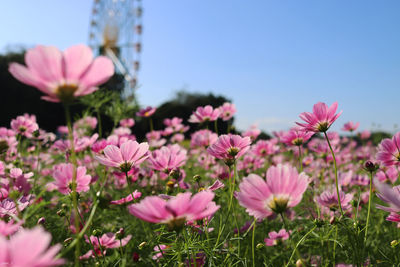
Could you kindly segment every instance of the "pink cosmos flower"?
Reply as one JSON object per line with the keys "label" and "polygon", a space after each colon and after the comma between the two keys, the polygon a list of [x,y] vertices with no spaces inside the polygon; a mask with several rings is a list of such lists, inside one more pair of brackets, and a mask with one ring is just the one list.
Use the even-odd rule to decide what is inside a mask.
{"label": "pink cosmos flower", "polygon": [[296,127],[294,128],[292,128],[288,133],[283,135],[281,138],[281,142],[289,146],[300,146],[309,140],[314,134],[314,132],[307,132],[300,128]]}
{"label": "pink cosmos flower", "polygon": [[60,259],[56,259],[56,255],[62,247],[58,244],[49,248],[51,240],[51,235],[43,230],[40,226],[30,230],[22,229],[8,240],[4,237],[0,236],[0,266],[17,267],[27,266],[32,267],[40,267],[55,266],[63,264],[64,260]]}
{"label": "pink cosmos flower", "polygon": [[44,46],[40,45],[27,51],[25,55],[25,60],[26,66],[16,63],[10,64],[9,71],[15,78],[24,83],[35,87],[45,94],[42,99],[53,102],[68,102],[77,97],[89,94],[97,90],[97,86],[107,81],[114,73],[114,67],[112,61],[106,57],[102,56],[93,59],[93,54],[90,48],[85,45],[78,45],[72,46],[63,52],[52,46]]}
{"label": "pink cosmos flower", "polygon": [[220,114],[220,110],[218,109],[214,109],[211,105],[207,105],[203,107],[198,107],[195,112],[191,115],[188,121],[192,123],[201,123],[209,121],[213,121],[217,120]]}
{"label": "pink cosmos flower", "polygon": [[138,112],[136,114],[137,116],[142,117],[149,117],[153,115],[155,113],[156,109],[155,107],[147,106],[146,108],[142,109]]}
{"label": "pink cosmos flower", "polygon": [[93,248],[94,246],[94,252],[93,250],[89,250],[86,254],[80,257],[80,259],[87,259],[91,257],[95,258],[95,255],[100,256],[105,256],[106,254],[106,249],[117,248],[124,246],[129,242],[132,236],[131,235],[125,236],[127,237],[120,239],[122,240],[117,239],[115,234],[110,232],[109,233],[103,234],[101,237],[91,236],[88,239],[86,235],[85,237],[85,241],[90,244]]}
{"label": "pink cosmos flower", "polygon": [[[69,163],[60,163],[62,164],[55,165],[53,169],[53,176],[55,180],[55,184],[58,188],[59,192],[65,195],[72,193],[72,183],[73,179],[74,165]],[[76,170],[76,192],[87,192],[90,188],[91,176],[86,173],[86,167],[80,166]]]}
{"label": "pink cosmos flower", "polygon": [[230,135],[221,135],[214,144],[208,147],[207,151],[213,156],[220,159],[224,160],[226,164],[233,164],[233,161],[243,155],[249,150],[251,141],[249,137],[242,137],[239,135],[234,135],[228,134]]}
{"label": "pink cosmos flower", "polygon": [[252,141],[256,140],[259,135],[261,134],[261,130],[260,129],[259,130],[257,125],[252,125],[248,130],[242,133],[242,136],[245,137],[250,137]]}
{"label": "pink cosmos flower", "polygon": [[388,206],[376,205],[376,207],[385,211],[390,212],[390,214],[386,219],[386,220],[395,222],[400,223],[400,186],[391,187],[384,183],[380,183],[377,179],[376,181],[375,179],[374,184],[378,192],[380,192],[376,195],[383,201],[390,205]]}
{"label": "pink cosmos flower", "polygon": [[73,129],[76,130],[80,129],[84,130],[91,129],[89,130],[93,130],[96,128],[97,124],[97,118],[89,116],[86,116],[74,122]]}
{"label": "pink cosmos flower", "polygon": [[346,123],[345,123],[342,129],[344,131],[346,131],[351,132],[356,131],[360,124],[359,122],[355,123],[351,121],[350,121]]}
{"label": "pink cosmos flower", "polygon": [[[333,191],[327,190],[323,192],[322,191],[321,195],[316,198],[317,203],[332,210],[337,210],[339,209],[338,204],[338,199],[336,190]],[[349,193],[350,194],[346,194],[342,191],[339,191],[340,201],[341,199],[341,205],[344,211],[345,210],[351,209],[351,201],[353,198],[353,194]]]}
{"label": "pink cosmos flower", "polygon": [[218,135],[207,129],[203,130],[199,130],[192,134],[191,139],[191,147],[195,148],[198,147],[207,147],[213,144],[217,141],[218,137]]}
{"label": "pink cosmos flower", "polygon": [[32,119],[31,117],[27,116],[18,116],[17,118],[12,120],[11,123],[11,128],[17,133],[26,137],[31,138],[33,133],[39,129],[38,125],[36,122],[36,118]]}
{"label": "pink cosmos flower", "polygon": [[125,118],[127,119],[123,119],[119,122],[121,127],[124,127],[129,128],[134,126],[135,124],[135,123],[134,119],[130,118]]}
{"label": "pink cosmos flower", "polygon": [[147,141],[148,139],[149,145],[150,147],[154,147],[157,148],[163,146],[166,142],[167,140],[161,137],[162,132],[160,131],[154,131],[154,130],[152,131],[147,133],[146,136]]}
{"label": "pink cosmos flower", "polygon": [[289,234],[285,229],[281,229],[278,233],[274,231],[270,232],[268,235],[269,237],[264,239],[265,245],[268,246],[274,246],[278,244],[278,243],[288,239],[289,238]]}
{"label": "pink cosmos flower", "polygon": [[137,190],[134,191],[134,192],[130,194],[126,197],[119,200],[112,201],[109,203],[114,204],[115,204],[119,205],[127,203],[139,198],[142,196],[142,193]]}
{"label": "pink cosmos flower", "polygon": [[371,132],[367,130],[365,130],[360,133],[360,137],[362,140],[366,140],[366,139],[370,138],[371,134]]}
{"label": "pink cosmos flower", "polygon": [[214,193],[210,191],[202,191],[192,196],[191,192],[181,193],[174,197],[173,197],[167,201],[158,196],[151,196],[147,197],[139,203],[130,205],[128,208],[130,213],[142,220],[154,223],[160,223],[167,224],[170,229],[175,229],[181,227],[187,221],[193,221],[202,219],[213,215],[219,208],[212,200],[214,197]]}
{"label": "pink cosmos flower", "polygon": [[329,108],[325,103],[319,102],[313,106],[313,113],[308,112],[304,112],[300,114],[300,118],[306,123],[300,123],[296,122],[296,124],[303,128],[305,131],[318,132],[326,132],[337,118],[341,115],[342,111],[337,114],[335,114],[338,106],[338,102],[334,102]]}
{"label": "pink cosmos flower", "polygon": [[391,138],[393,139],[386,138],[382,141],[378,147],[377,159],[382,162],[383,166],[390,166],[395,165],[400,166],[400,132],[398,132]]}
{"label": "pink cosmos flower", "polygon": [[220,118],[224,121],[227,121],[231,119],[236,112],[236,108],[234,104],[232,103],[226,102],[221,106],[219,107],[220,115],[219,114]]}
{"label": "pink cosmos flower", "polygon": [[148,151],[149,147],[146,142],[138,144],[138,142],[129,140],[121,145],[120,148],[116,146],[112,145],[107,146],[104,150],[104,156],[96,155],[95,158],[102,164],[110,167],[114,167],[119,168],[123,173],[127,172],[131,169],[133,165],[138,165],[148,158]]}
{"label": "pink cosmos flower", "polygon": [[15,224],[13,220],[8,221],[10,222],[0,221],[0,236],[8,236],[13,234],[18,231],[23,223],[23,221],[20,221],[16,223]]}
{"label": "pink cosmos flower", "polygon": [[184,165],[187,159],[187,151],[176,144],[168,146],[165,146],[160,149],[153,151],[149,158],[150,167],[155,170],[161,171],[167,174],[172,170]]}
{"label": "pink cosmos flower", "polygon": [[277,139],[271,139],[269,140],[260,140],[254,145],[252,150],[254,153],[256,155],[260,157],[264,157],[268,155],[274,154],[279,151],[279,146],[277,145],[278,141]]}
{"label": "pink cosmos flower", "polygon": [[382,182],[384,182],[387,180],[391,180],[389,181],[393,184],[397,181],[399,174],[399,172],[396,166],[391,166],[384,170],[379,170],[376,174],[377,179]]}
{"label": "pink cosmos flower", "polygon": [[251,174],[242,181],[239,186],[240,191],[237,195],[237,198],[241,206],[245,207],[248,213],[258,219],[262,219],[275,213],[283,213],[287,208],[296,206],[301,201],[303,194],[306,190],[309,183],[308,176],[303,172],[299,174],[295,168],[287,164],[285,165],[278,164],[269,168],[266,175],[266,181],[256,174]]}

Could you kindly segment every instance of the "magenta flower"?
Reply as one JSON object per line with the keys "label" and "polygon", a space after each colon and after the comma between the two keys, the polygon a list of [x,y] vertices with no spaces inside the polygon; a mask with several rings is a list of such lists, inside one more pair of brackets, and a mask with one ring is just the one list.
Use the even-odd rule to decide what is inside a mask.
{"label": "magenta flower", "polygon": [[146,142],[138,144],[138,142],[129,140],[121,145],[120,148],[116,146],[112,145],[108,145],[104,150],[104,156],[98,155],[94,157],[102,164],[110,167],[114,167],[118,168],[125,173],[129,171],[134,165],[138,165],[148,158],[148,151],[149,147]]}
{"label": "magenta flower", "polygon": [[212,109],[214,108],[210,105],[207,105],[203,107],[198,107],[195,112],[191,115],[188,121],[192,123],[201,123],[209,121],[213,121],[217,120],[220,114],[220,110],[218,109]]}
{"label": "magenta flower", "polygon": [[218,210],[220,206],[218,206],[212,201],[214,197],[214,193],[210,191],[202,191],[192,196],[191,192],[180,193],[176,196],[171,198],[167,201],[158,196],[151,196],[147,197],[139,203],[130,205],[128,208],[130,213],[142,220],[153,223],[160,223],[167,224],[170,229],[176,229],[182,227],[185,222],[199,220],[213,215]]}
{"label": "magenta flower", "polygon": [[314,134],[314,132],[307,132],[300,128],[296,127],[297,128],[292,128],[288,133],[283,135],[281,138],[281,142],[289,146],[300,146],[309,140]]}
{"label": "magenta flower", "polygon": [[386,138],[382,141],[378,147],[377,159],[382,162],[384,166],[400,165],[400,132],[398,132],[391,138],[393,139]]}
{"label": "magenta flower", "polygon": [[61,248],[61,245],[58,244],[49,248],[51,240],[51,235],[43,230],[40,226],[30,230],[22,229],[8,240],[2,236],[0,236],[0,266],[16,267],[20,267],[24,266],[28,267],[40,267],[55,266],[63,264],[64,260],[54,258]]}
{"label": "magenta flower", "polygon": [[165,146],[160,149],[153,151],[149,158],[150,167],[155,170],[161,171],[167,174],[172,170],[182,166],[186,163],[187,157],[187,151],[176,144],[168,146]]}
{"label": "magenta flower", "polygon": [[239,135],[234,135],[228,134],[230,135],[221,135],[214,144],[208,147],[207,151],[213,156],[220,159],[223,159],[227,165],[232,165],[235,160],[244,154],[249,150],[251,141],[249,137],[242,137]]}
{"label": "magenta flower", "polygon": [[15,78],[24,83],[35,87],[45,94],[42,98],[48,101],[57,102],[68,102],[77,97],[89,94],[97,90],[97,86],[107,81],[114,73],[114,67],[112,61],[106,57],[102,56],[93,59],[93,54],[90,48],[85,45],[77,45],[70,47],[63,52],[52,46],[44,46],[40,45],[27,51],[25,55],[25,60],[26,66],[16,63],[10,64],[9,71]]}
{"label": "magenta flower", "polygon": [[345,123],[342,129],[344,131],[346,131],[351,132],[356,131],[360,124],[359,122],[355,123],[351,121],[350,121],[346,123]]}
{"label": "magenta flower", "polygon": [[149,106],[145,108],[140,110],[140,111],[136,113],[137,116],[142,117],[149,117],[153,115],[155,113],[156,109],[157,108]]}
{"label": "magenta flower", "polygon": [[223,121],[227,121],[231,119],[236,112],[236,108],[234,104],[232,103],[226,102],[221,106],[220,105],[219,110],[220,112],[219,116]]}
{"label": "magenta flower", "polygon": [[12,120],[11,123],[11,128],[17,133],[26,137],[31,138],[33,133],[38,130],[39,130],[38,124],[36,122],[35,116],[33,120],[30,116],[18,116],[17,118]]}
{"label": "magenta flower", "polygon": [[[72,185],[73,179],[74,165],[69,163],[60,163],[62,164],[55,165],[53,169],[53,176],[56,181],[54,183],[57,187],[60,193],[66,195],[72,193]],[[91,176],[86,173],[86,167],[80,166],[76,170],[76,192],[87,192],[90,188]]]}
{"label": "magenta flower", "polygon": [[283,213],[287,208],[296,206],[301,201],[303,194],[306,190],[309,183],[308,176],[304,173],[298,174],[297,169],[289,165],[283,165],[279,164],[269,168],[266,175],[266,181],[256,174],[251,174],[242,181],[239,186],[240,191],[237,195],[237,198],[241,206],[245,207],[248,213],[258,219],[262,219],[275,213]]}
{"label": "magenta flower", "polygon": [[335,114],[338,106],[338,102],[334,102],[329,108],[325,103],[319,102],[313,106],[313,113],[308,112],[304,112],[300,114],[300,118],[306,123],[300,123],[296,122],[296,124],[303,128],[305,131],[318,132],[326,132],[337,118],[341,115],[342,111],[337,114]]}
{"label": "magenta flower", "polygon": [[268,235],[269,237],[264,239],[265,245],[268,246],[274,246],[285,240],[286,240],[289,238],[289,234],[285,229],[281,229],[278,233],[274,231],[270,232]]}
{"label": "magenta flower", "polygon": [[248,130],[242,133],[242,136],[245,137],[250,137],[252,141],[256,140],[259,135],[261,134],[261,130],[260,129],[259,130],[257,125],[252,125]]}

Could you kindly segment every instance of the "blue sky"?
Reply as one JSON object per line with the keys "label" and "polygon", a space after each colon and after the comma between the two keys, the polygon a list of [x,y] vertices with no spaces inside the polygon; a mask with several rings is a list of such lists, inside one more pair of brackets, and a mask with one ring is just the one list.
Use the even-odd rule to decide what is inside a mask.
{"label": "blue sky", "polygon": [[[336,1],[305,0],[301,1],[287,0],[267,0],[249,1],[227,0],[212,1],[144,0],[142,69],[139,75],[140,85],[137,95],[142,105],[157,105],[172,97],[176,91],[183,88],[195,92],[211,92],[224,95],[233,100],[239,110],[236,119],[238,128],[244,129],[254,123],[266,131],[289,128],[303,111],[311,111],[313,104],[320,101],[330,104],[337,100],[343,113],[333,128],[338,131],[348,120],[359,121],[362,129],[374,129],[378,127],[393,132],[395,124],[400,124],[397,101],[400,95],[400,15],[400,1],[392,0],[379,1],[371,0]],[[92,1],[76,0],[63,1],[59,0],[15,0],[1,2],[0,25],[4,25],[0,37],[0,48],[3,52],[7,45],[23,44],[30,46],[37,44],[55,45],[63,49],[77,43],[87,43]]]}

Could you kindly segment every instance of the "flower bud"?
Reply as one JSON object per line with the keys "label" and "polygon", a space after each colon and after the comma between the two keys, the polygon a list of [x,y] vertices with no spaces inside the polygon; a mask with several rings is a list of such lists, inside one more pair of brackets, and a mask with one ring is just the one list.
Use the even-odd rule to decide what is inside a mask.
{"label": "flower bud", "polygon": [[201,178],[201,176],[199,175],[195,175],[194,174],[193,179],[195,182],[200,182]]}
{"label": "flower bud", "polygon": [[261,243],[258,243],[256,246],[257,249],[261,249],[265,247],[265,245]]}
{"label": "flower bud", "polygon": [[102,234],[102,230],[98,229],[96,229],[92,231],[92,235],[97,237],[101,235]]}
{"label": "flower bud", "polygon": [[124,234],[124,230],[125,229],[121,228],[116,232],[116,237],[119,241],[120,240],[124,237],[125,232]]}
{"label": "flower bud", "polygon": [[138,246],[139,249],[142,249],[145,245],[146,247],[147,242],[143,241],[145,242],[141,242]]}
{"label": "flower bud", "polygon": [[372,173],[379,169],[379,165],[377,164],[375,164],[371,161],[366,161],[364,164],[364,169],[368,172]]}
{"label": "flower bud", "polygon": [[38,219],[37,224],[38,224],[42,225],[45,224],[45,220],[46,221],[44,217],[42,217]]}

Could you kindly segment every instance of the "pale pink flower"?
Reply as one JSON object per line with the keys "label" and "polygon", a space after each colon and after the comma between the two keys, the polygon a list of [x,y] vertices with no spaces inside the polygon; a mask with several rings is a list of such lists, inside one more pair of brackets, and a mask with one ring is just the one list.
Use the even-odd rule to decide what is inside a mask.
{"label": "pale pink flower", "polygon": [[351,132],[356,131],[360,124],[359,122],[355,123],[351,121],[350,121],[346,123],[345,123],[342,129],[344,131],[346,131]]}
{"label": "pale pink flower", "polygon": [[[55,180],[55,184],[58,188],[59,192],[65,195],[70,194],[72,190],[73,175],[75,167],[73,164],[67,163],[60,163],[62,164],[55,165],[53,169],[53,176]],[[90,188],[91,176],[86,173],[86,167],[80,166],[76,170],[76,192],[87,192]]]}
{"label": "pale pink flower", "polygon": [[341,115],[342,111],[337,114],[335,114],[338,106],[338,102],[334,102],[329,108],[325,103],[319,102],[313,106],[313,113],[308,112],[304,112],[300,114],[300,118],[306,123],[300,123],[296,122],[296,124],[303,128],[305,131],[318,132],[326,132],[337,118]]}
{"label": "pale pink flower", "polygon": [[23,221],[20,221],[16,223],[15,224],[13,220],[11,220],[8,222],[2,221],[1,219],[0,224],[0,236],[8,236],[13,234],[18,231],[23,223]]}
{"label": "pale pink flower", "polygon": [[129,140],[121,145],[120,148],[116,146],[112,145],[107,146],[104,150],[104,156],[96,155],[95,158],[102,164],[111,167],[115,167],[120,169],[124,173],[129,171],[134,165],[138,165],[148,158],[148,151],[149,147],[146,142],[138,144],[138,142]]}
{"label": "pale pink flower", "polygon": [[109,203],[119,205],[127,203],[139,198],[142,196],[142,193],[137,190],[136,190],[127,196],[127,197],[117,200],[112,201]]}
{"label": "pale pink flower", "polygon": [[274,231],[270,232],[268,235],[269,237],[264,239],[265,245],[268,246],[274,246],[278,244],[278,243],[288,239],[289,238],[289,234],[285,229],[281,229],[278,233]]}
{"label": "pale pink flower", "polygon": [[105,256],[106,254],[106,250],[109,249],[114,248],[118,248],[126,245],[130,240],[132,236],[131,235],[125,236],[127,237],[120,239],[122,240],[117,239],[115,234],[110,232],[109,233],[103,234],[101,237],[91,236],[88,239],[86,235],[85,237],[85,241],[90,244],[93,248],[94,246],[94,252],[93,250],[89,250],[86,254],[80,257],[80,259],[87,259],[91,257],[95,258],[95,255],[100,256]]}
{"label": "pale pink flower", "polygon": [[398,132],[391,138],[393,139],[386,138],[382,141],[378,147],[377,159],[382,162],[384,166],[400,165],[400,132]]}
{"label": "pale pink flower", "polygon": [[161,149],[156,150],[152,152],[149,158],[150,167],[155,170],[161,171],[167,174],[172,170],[182,166],[186,163],[187,157],[187,151],[176,144],[173,145],[161,147]]}
{"label": "pale pink flower", "polygon": [[390,214],[386,219],[386,220],[395,222],[400,223],[400,186],[391,187],[388,185],[384,183],[382,183],[375,179],[374,184],[378,192],[375,194],[383,201],[390,205],[388,206],[376,205],[377,208],[385,211],[390,212]]}
{"label": "pale pink flower", "polygon": [[153,115],[155,113],[156,109],[155,107],[147,106],[146,108],[139,110],[140,111],[136,113],[137,116],[142,117],[149,117]]}
{"label": "pale pink flower", "polygon": [[133,127],[135,124],[135,122],[133,118],[124,118],[126,119],[122,119],[119,123],[120,123],[120,126],[128,128]]}
{"label": "pale pink flower", "polygon": [[274,154],[279,151],[279,146],[277,145],[278,141],[277,139],[271,139],[269,140],[260,140],[253,146],[252,150],[254,153],[256,155],[260,157],[265,157],[265,156]]}
{"label": "pale pink flower", "polygon": [[17,118],[12,120],[11,123],[11,128],[17,133],[26,137],[31,138],[33,133],[39,129],[38,125],[35,118],[34,121],[31,117],[27,116],[18,116]]}
{"label": "pale pink flower", "polygon": [[287,133],[282,136],[280,140],[281,140],[281,142],[289,146],[300,146],[309,140],[314,134],[314,132],[307,132],[301,129],[301,128],[296,127],[294,128],[293,128]]}
{"label": "pale pink flower", "polygon": [[166,142],[167,140],[161,137],[162,132],[160,131],[154,131],[154,130],[152,131],[147,133],[146,136],[147,141],[148,139],[149,145],[150,147],[157,148],[163,146]]}
{"label": "pale pink flower", "polygon": [[224,121],[227,121],[231,119],[236,112],[236,108],[234,104],[232,103],[226,102],[221,106],[219,108],[220,113],[219,117]]}
{"label": "pale pink flower", "polygon": [[156,246],[152,249],[156,252],[158,252],[151,258],[154,260],[156,260],[164,256],[162,255],[167,252],[170,248],[170,246],[161,244]]}
{"label": "pale pink flower", "polygon": [[30,230],[22,229],[8,240],[4,237],[0,235],[0,265],[12,267],[20,267],[24,266],[28,267],[43,267],[60,265],[64,263],[64,259],[56,259],[56,254],[61,250],[61,245],[59,244],[49,247],[51,240],[51,235],[43,230],[40,226]]}
{"label": "pale pink flower", "polygon": [[203,130],[201,130],[197,131],[191,135],[191,147],[194,148],[199,147],[203,147],[207,148],[209,146],[213,144],[217,141],[218,137],[218,135],[207,129]]}
{"label": "pale pink flower", "polygon": [[224,160],[226,164],[233,164],[232,160],[233,161],[243,155],[249,150],[251,141],[249,137],[242,137],[239,135],[234,135],[228,134],[230,135],[221,135],[214,144],[211,145],[207,150],[211,155],[217,158]]}
{"label": "pale pink flower", "polygon": [[[337,210],[339,209],[338,204],[338,199],[336,190],[331,191],[329,190],[325,190],[325,191],[321,193],[321,195],[316,198],[317,203],[332,210]],[[349,193],[350,194],[347,194],[340,190],[339,193],[342,208],[345,210],[351,209],[351,201],[353,198],[353,194]]]}
{"label": "pale pink flower", "polygon": [[83,129],[83,130],[87,130],[88,129],[93,130],[96,128],[97,124],[97,118],[89,116],[86,116],[82,118],[76,121],[75,121],[73,126],[74,130]]}
{"label": "pale pink flower", "polygon": [[285,165],[278,164],[269,168],[266,175],[266,180],[255,174],[251,174],[242,181],[239,186],[240,191],[237,195],[237,198],[241,206],[245,207],[248,213],[258,219],[262,219],[275,213],[281,213],[287,210],[287,208],[293,207],[300,203],[304,192],[305,192],[309,183],[308,176],[303,172],[299,174],[295,168],[287,164]]}
{"label": "pale pink flower", "polygon": [[211,105],[207,105],[203,107],[197,107],[197,108],[190,117],[188,121],[192,123],[201,123],[209,121],[214,121],[218,119],[220,112],[220,110],[218,109],[214,109]]}
{"label": "pale pink flower", "polygon": [[370,138],[371,134],[371,132],[367,130],[365,130],[360,133],[360,137],[362,140],[366,140],[366,139]]}
{"label": "pale pink flower", "polygon": [[202,191],[192,196],[191,192],[180,193],[176,196],[171,198],[167,201],[158,196],[151,196],[147,197],[139,203],[130,205],[128,208],[130,213],[142,220],[154,223],[160,223],[167,224],[170,229],[175,229],[183,226],[186,221],[193,221],[202,219],[213,215],[218,210],[220,206],[218,206],[212,201],[214,197],[214,193],[210,191]]}
{"label": "pale pink flower", "polygon": [[241,134],[243,135],[241,136],[246,137],[250,137],[252,141],[256,140],[259,135],[261,134],[261,130],[260,129],[259,130],[257,125],[251,125],[249,129]]}
{"label": "pale pink flower", "polygon": [[77,45],[70,47],[63,52],[52,46],[45,46],[39,45],[34,48],[27,51],[25,55],[25,60],[26,66],[16,63],[10,64],[9,71],[15,78],[24,83],[35,87],[45,94],[42,98],[48,101],[57,102],[68,102],[77,97],[89,94],[97,90],[97,86],[107,81],[114,73],[114,67],[112,61],[104,56],[100,56],[94,59],[91,49],[85,45]]}
{"label": "pale pink flower", "polygon": [[376,174],[377,179],[382,182],[384,182],[389,179],[392,184],[396,182],[398,178],[399,174],[399,172],[396,166],[391,166],[384,170],[379,170]]}
{"label": "pale pink flower", "polygon": [[212,185],[208,187],[208,190],[215,191],[221,188],[224,188],[225,187],[224,183],[223,183],[217,179]]}

